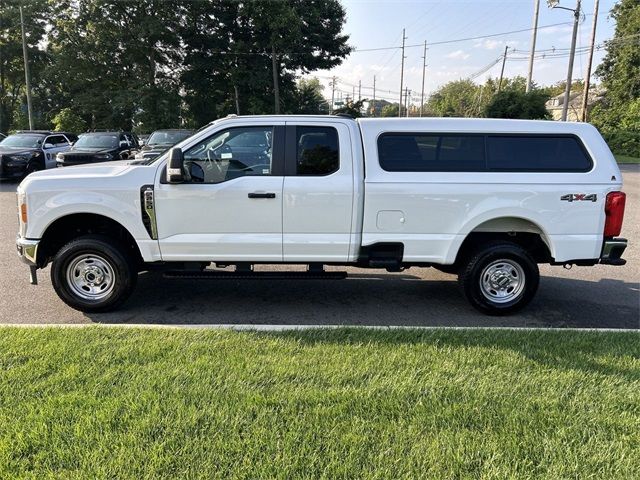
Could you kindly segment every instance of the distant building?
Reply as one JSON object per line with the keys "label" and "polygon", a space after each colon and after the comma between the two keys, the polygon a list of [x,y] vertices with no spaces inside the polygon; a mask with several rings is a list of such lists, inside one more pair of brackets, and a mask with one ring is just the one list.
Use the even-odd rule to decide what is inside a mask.
{"label": "distant building", "polygon": [[[583,93],[572,91],[569,98],[569,106],[567,116],[567,121],[581,121],[581,112],[583,97]],[[551,114],[554,120],[561,120],[565,94],[563,93],[549,99],[545,105],[547,109]],[[604,92],[600,90],[591,90],[588,95],[587,108],[589,111],[598,102],[601,100]]]}

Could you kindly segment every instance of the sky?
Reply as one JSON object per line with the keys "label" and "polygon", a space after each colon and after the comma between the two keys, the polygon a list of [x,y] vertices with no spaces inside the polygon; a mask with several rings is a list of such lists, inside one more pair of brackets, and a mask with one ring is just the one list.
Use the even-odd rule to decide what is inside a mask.
{"label": "sky", "polygon": [[[376,78],[376,98],[399,101],[401,52],[399,48],[373,51],[356,51],[367,49],[398,47],[402,44],[402,28],[406,29],[406,45],[418,45],[405,49],[404,87],[410,88],[412,101],[419,104],[422,79],[423,43],[427,40],[427,62],[425,84],[425,98],[443,84],[481,73],[474,81],[482,84],[487,77],[500,77],[501,60],[482,74],[483,69],[499,59],[506,46],[510,47],[505,66],[505,77],[527,74],[533,20],[534,0],[398,0],[342,0],[348,17],[343,31],[350,36],[349,44],[357,49],[341,65],[333,69],[314,72],[310,75],[318,77],[324,86],[324,97],[331,98],[330,79],[334,74],[337,78],[336,100],[347,95],[358,94],[358,81],[362,86],[362,98],[371,98],[374,74]],[[568,56],[550,59],[549,55],[565,54],[570,49],[573,14],[566,10],[548,8],[546,0],[541,0],[538,27],[556,25],[548,28],[539,28],[536,44],[537,56],[545,55],[534,62],[533,81],[540,85],[552,84],[567,79]],[[573,79],[584,78],[588,59],[586,52],[591,36],[594,6],[594,0],[582,0],[583,17],[578,30],[577,49],[583,48],[583,54],[575,56]],[[600,0],[596,40],[597,45],[612,37],[615,29],[615,23],[608,15],[616,0]],[[594,70],[605,54],[605,50],[597,50],[594,55]],[[560,0],[560,7],[575,8],[576,0]],[[435,43],[468,38],[483,37],[478,39],[435,45]],[[489,37],[484,36],[526,29],[525,32]]]}

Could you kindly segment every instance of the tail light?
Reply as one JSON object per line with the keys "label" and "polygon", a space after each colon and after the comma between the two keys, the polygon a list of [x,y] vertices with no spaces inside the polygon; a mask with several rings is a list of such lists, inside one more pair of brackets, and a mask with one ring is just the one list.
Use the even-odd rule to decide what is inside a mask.
{"label": "tail light", "polygon": [[620,235],[622,226],[626,199],[626,194],[622,192],[611,192],[606,196],[605,209],[606,218],[604,232],[604,237],[614,237]]}

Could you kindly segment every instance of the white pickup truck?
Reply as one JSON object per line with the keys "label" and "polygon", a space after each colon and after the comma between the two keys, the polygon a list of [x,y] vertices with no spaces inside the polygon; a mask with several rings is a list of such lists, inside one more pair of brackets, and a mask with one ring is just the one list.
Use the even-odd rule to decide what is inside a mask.
{"label": "white pickup truck", "polygon": [[464,293],[474,307],[488,314],[507,314],[525,306],[535,294],[539,280],[538,264],[591,266],[599,263],[622,266],[627,240],[619,238],[625,202],[620,171],[608,147],[595,128],[583,123],[471,119],[353,119],[342,116],[232,116],[214,122],[152,161],[120,161],[39,172],[28,176],[18,187],[19,233],[16,244],[20,256],[31,268],[31,283],[37,283],[36,270],[52,262],[51,277],[56,292],[69,306],[86,312],[107,311],[119,306],[133,292],[138,272],[161,268],[168,276],[213,279],[277,276],[278,272],[253,272],[254,264],[308,264],[306,272],[286,272],[286,277],[335,278],[345,272],[325,271],[324,265],[342,265],[398,271],[410,267],[431,267],[457,275]]}

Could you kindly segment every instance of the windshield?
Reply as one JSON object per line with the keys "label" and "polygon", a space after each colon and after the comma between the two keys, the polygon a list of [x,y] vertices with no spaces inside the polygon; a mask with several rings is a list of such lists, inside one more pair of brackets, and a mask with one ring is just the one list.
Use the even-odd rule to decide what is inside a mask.
{"label": "windshield", "polygon": [[79,148],[117,148],[119,145],[119,137],[116,135],[81,135],[76,143],[75,143],[74,147]]}
{"label": "windshield", "polygon": [[18,135],[12,135],[0,141],[0,146],[4,147],[25,148],[38,148],[41,146],[44,136],[38,135],[16,134]]}
{"label": "windshield", "polygon": [[186,131],[155,131],[149,138],[147,142],[148,145],[153,145],[162,144],[173,145],[189,137],[193,133]]}

